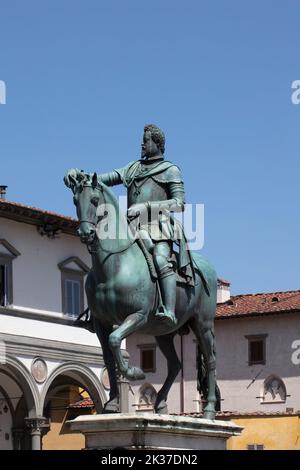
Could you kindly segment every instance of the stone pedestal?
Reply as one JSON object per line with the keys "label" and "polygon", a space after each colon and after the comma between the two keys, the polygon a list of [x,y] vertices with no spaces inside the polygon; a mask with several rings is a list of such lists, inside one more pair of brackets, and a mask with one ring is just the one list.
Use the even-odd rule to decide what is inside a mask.
{"label": "stone pedestal", "polygon": [[80,416],[73,420],[67,422],[70,432],[79,432],[85,434],[86,449],[132,449],[155,449],[168,450],[172,449],[195,450],[225,450],[228,437],[240,435],[243,429],[231,422],[218,420],[214,421],[191,417],[168,415],[160,415],[149,413],[124,413],[124,414]]}

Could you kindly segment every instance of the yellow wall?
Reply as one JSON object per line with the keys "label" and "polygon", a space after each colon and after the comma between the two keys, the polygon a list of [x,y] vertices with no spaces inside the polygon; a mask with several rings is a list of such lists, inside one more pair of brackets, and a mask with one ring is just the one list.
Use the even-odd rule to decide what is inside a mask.
{"label": "yellow wall", "polygon": [[60,434],[61,428],[62,427],[61,423],[52,422],[50,431],[43,438],[43,450],[82,450],[85,446],[85,437],[81,434]]}
{"label": "yellow wall", "polygon": [[257,416],[253,417],[242,417],[244,418],[233,417],[232,421],[238,425],[245,427],[240,437],[234,437],[230,438],[227,444],[227,450],[247,450],[248,444],[263,444],[265,450],[300,450],[300,416]]}
{"label": "yellow wall", "polygon": [[42,446],[43,450],[79,450],[85,448],[85,437],[81,434],[69,434],[65,422],[70,419],[73,419],[80,414],[90,414],[90,410],[82,410],[78,409],[72,410],[68,409],[68,405],[77,401],[82,398],[79,394],[78,387],[70,387],[56,393],[51,400],[50,405],[50,418],[51,422],[50,429],[43,437],[42,442]]}

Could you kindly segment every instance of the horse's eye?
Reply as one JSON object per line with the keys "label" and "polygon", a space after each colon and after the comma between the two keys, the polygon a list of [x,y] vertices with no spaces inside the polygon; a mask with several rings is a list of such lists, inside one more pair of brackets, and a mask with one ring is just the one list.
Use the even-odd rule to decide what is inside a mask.
{"label": "horse's eye", "polygon": [[98,197],[94,197],[91,199],[91,203],[96,206],[97,206],[99,202],[99,198]]}

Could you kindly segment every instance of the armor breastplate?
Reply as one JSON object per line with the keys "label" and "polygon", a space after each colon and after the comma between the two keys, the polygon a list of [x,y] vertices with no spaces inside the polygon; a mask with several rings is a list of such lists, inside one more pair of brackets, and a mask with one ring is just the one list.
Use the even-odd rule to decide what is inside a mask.
{"label": "armor breastplate", "polygon": [[146,177],[145,179],[135,180],[128,189],[128,207],[132,206],[133,204],[150,202],[153,201],[160,201],[168,199],[168,193],[166,185],[161,183],[157,183],[152,177]]}

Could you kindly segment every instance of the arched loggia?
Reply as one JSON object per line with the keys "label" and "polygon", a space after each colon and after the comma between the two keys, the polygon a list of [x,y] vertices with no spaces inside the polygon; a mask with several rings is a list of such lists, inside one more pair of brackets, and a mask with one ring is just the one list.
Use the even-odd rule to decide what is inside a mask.
{"label": "arched loggia", "polygon": [[12,404],[13,409],[12,413],[13,421],[11,432],[13,440],[13,449],[29,449],[34,448],[31,432],[32,428],[32,423],[41,418],[38,413],[40,409],[40,397],[38,388],[32,376],[23,363],[14,357],[6,354],[4,363],[0,364],[0,371],[4,378],[5,383],[7,378],[7,386],[15,392],[10,394],[7,398],[7,402]]}
{"label": "arched loggia", "polygon": [[107,396],[103,386],[98,378],[90,369],[80,363],[68,362],[62,365],[58,366],[50,375],[44,385],[41,395],[41,409],[39,410],[42,415],[44,408],[47,394],[52,384],[56,378],[62,375],[69,377],[74,381],[75,380],[79,385],[84,387],[89,393],[94,403],[97,412],[101,413],[104,404],[107,400]]}

